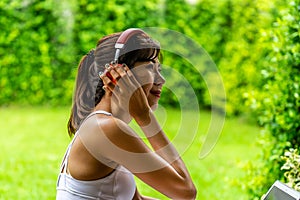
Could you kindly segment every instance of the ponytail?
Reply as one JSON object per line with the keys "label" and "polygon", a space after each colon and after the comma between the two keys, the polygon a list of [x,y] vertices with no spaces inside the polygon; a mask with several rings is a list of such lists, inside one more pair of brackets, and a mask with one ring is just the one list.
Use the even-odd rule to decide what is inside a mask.
{"label": "ponytail", "polygon": [[95,51],[93,48],[89,53],[82,58],[79,64],[78,69],[75,89],[75,93],[73,99],[73,103],[70,116],[68,123],[68,130],[69,136],[72,136],[78,129],[81,123],[100,101],[105,92],[102,88],[103,84],[102,80],[98,76],[99,69],[98,68],[95,61],[95,54],[94,56]]}

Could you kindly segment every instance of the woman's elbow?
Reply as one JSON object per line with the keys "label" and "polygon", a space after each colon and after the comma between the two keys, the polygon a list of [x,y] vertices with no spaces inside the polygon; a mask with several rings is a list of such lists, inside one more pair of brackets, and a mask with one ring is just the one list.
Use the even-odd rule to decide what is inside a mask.
{"label": "woman's elbow", "polygon": [[197,194],[197,190],[194,186],[192,192],[192,199],[196,199]]}
{"label": "woman's elbow", "polygon": [[190,188],[187,192],[187,198],[185,199],[194,199],[192,200],[196,199],[197,194],[197,190],[194,186]]}
{"label": "woman's elbow", "polygon": [[177,197],[175,199],[193,200],[196,199],[197,194],[197,190],[195,186],[193,185],[186,187],[181,189],[181,190],[178,191],[179,193]]}

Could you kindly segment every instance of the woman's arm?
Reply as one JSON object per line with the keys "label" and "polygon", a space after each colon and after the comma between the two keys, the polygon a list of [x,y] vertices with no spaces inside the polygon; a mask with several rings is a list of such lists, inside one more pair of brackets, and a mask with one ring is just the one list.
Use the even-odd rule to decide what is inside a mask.
{"label": "woman's arm", "polygon": [[[166,148],[167,152],[159,150],[158,151],[152,151],[144,142],[127,124],[120,120],[113,117],[104,118],[101,116],[93,116],[82,125],[78,133],[82,142],[91,154],[100,161],[104,157],[122,165],[138,177],[138,178],[158,191],[172,199],[195,199],[196,194],[196,190],[188,173],[180,157],[173,148]],[[159,137],[165,137],[160,135]],[[169,153],[170,150],[172,154]]]}
{"label": "woman's arm", "polygon": [[182,177],[188,180],[187,184],[189,184],[193,185],[191,178],[187,169],[179,154],[162,129],[153,113],[150,111],[149,113],[144,115],[145,117],[143,120],[140,116],[139,121],[136,120],[137,122],[140,126],[151,145],[155,152],[165,160],[172,165],[172,166],[177,172]]}
{"label": "woman's arm", "polygon": [[169,197],[175,199],[194,199],[196,195],[196,190],[186,167],[179,154],[164,133],[161,128],[152,112],[145,94],[142,88],[129,69],[116,66],[110,69],[110,73],[115,80],[118,80],[117,84],[104,75],[101,77],[105,84],[113,94],[116,103],[123,109],[127,110],[136,121],[142,129],[154,150],[153,152],[131,128],[122,121],[117,119],[106,123],[99,121],[99,127],[103,136],[101,139],[101,143],[106,140],[102,147],[106,146],[106,154],[105,156],[123,165],[139,178],[152,187]]}
{"label": "woman's arm", "polygon": [[144,115],[146,117],[144,118],[139,117],[136,121],[140,126],[152,147],[156,154],[157,154],[162,158],[167,161],[178,174],[185,183],[185,186],[179,186],[179,181],[178,183],[174,182],[174,184],[178,184],[178,189],[183,190],[188,190],[185,192],[189,193],[190,192],[195,194],[194,199],[196,195],[196,190],[189,173],[186,167],[179,154],[173,145],[165,134],[154,115],[151,111],[149,113]]}

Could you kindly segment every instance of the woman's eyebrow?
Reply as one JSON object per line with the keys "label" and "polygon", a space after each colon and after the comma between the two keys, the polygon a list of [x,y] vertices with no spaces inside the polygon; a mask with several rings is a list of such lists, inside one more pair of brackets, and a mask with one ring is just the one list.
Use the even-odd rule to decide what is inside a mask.
{"label": "woman's eyebrow", "polygon": [[162,69],[162,68],[160,63],[159,62],[157,68],[160,72]]}

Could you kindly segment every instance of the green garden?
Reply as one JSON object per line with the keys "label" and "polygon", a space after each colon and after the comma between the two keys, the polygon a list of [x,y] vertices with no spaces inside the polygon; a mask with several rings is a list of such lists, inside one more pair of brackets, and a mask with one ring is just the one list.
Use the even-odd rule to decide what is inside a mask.
{"label": "green garden", "polygon": [[[85,0],[69,0],[65,1],[51,0],[5,0],[0,2],[0,139],[1,154],[0,159],[0,199],[55,199],[55,188],[60,162],[70,140],[66,126],[69,115],[75,78],[79,59],[97,44],[98,39],[105,35],[132,27],[142,28],[153,27],[175,31],[189,38],[185,41],[172,41],[168,43],[188,44],[177,48],[184,55],[191,55],[188,41],[193,41],[205,51],[222,77],[222,81],[226,94],[226,107],[215,105],[211,98],[213,94],[219,94],[219,88],[208,88],[205,73],[199,74],[189,61],[173,52],[163,51],[163,65],[169,66],[185,78],[195,93],[200,110],[188,109],[189,102],[186,98],[185,86],[166,69],[165,74],[168,87],[163,90],[159,108],[156,115],[162,121],[165,132],[172,138],[176,137],[176,131],[184,120],[186,126],[184,137],[175,144],[178,148],[185,147],[188,140],[189,146],[182,152],[182,156],[188,167],[198,190],[197,199],[216,199],[259,200],[275,180],[279,180],[300,191],[299,148],[300,138],[300,0],[274,0],[270,1],[258,0],[222,0],[218,1],[206,0],[191,1],[179,0],[128,1],[122,0],[103,1]],[[220,136],[211,152],[203,158],[199,156],[209,126],[213,126],[211,107],[221,114],[227,113]],[[168,199],[138,180],[138,188],[142,194],[162,199]],[[189,119],[181,119],[183,105],[187,110]],[[194,121],[200,112],[200,119],[195,129]],[[164,40],[169,40],[168,36],[159,38],[162,45]],[[171,88],[179,88],[180,95],[175,93]],[[198,65],[213,65],[203,61]],[[192,57],[193,62],[199,58]]]}

